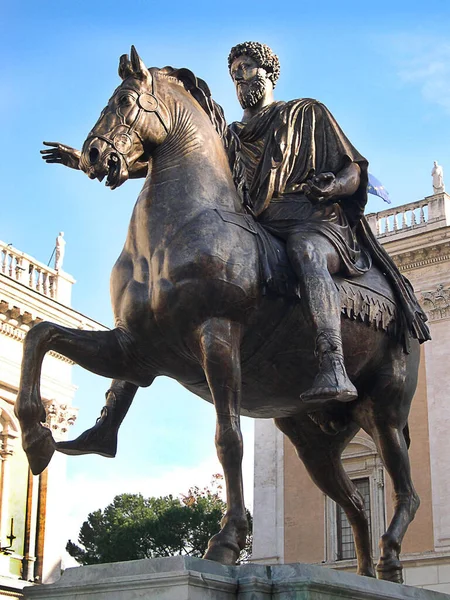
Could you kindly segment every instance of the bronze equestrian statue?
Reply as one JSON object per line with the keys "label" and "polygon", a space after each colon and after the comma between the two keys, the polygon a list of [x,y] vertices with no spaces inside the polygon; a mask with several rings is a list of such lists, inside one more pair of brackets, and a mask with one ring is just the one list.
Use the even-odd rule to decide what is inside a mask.
{"label": "bronze equestrian statue", "polygon": [[[424,316],[409,286],[369,230],[362,214],[366,202],[367,162],[352,146],[326,108],[312,99],[274,103],[273,90],[279,71],[278,60],[265,44],[244,43],[232,49],[228,63],[244,113],[242,121],[226,127],[221,108],[213,101],[207,84],[187,69],[147,68],[134,49],[120,58],[119,73],[122,80],[80,151],[53,142],[43,152],[45,160],[80,169],[114,189],[132,177],[147,177],[134,209],[125,246],[111,275],[111,294],[116,327],[111,331],[87,332],[42,322],[27,333],[16,413],[21,423],[23,444],[33,473],[38,474],[46,467],[56,449],[67,454],[97,453],[108,457],[116,454],[118,430],[138,388],[149,386],[158,375],[167,375],[215,406],[217,415],[216,447],[226,480],[227,508],[221,531],[211,539],[205,558],[234,565],[245,542],[247,529],[242,486],[240,414],[269,418],[289,437],[317,486],[343,508],[353,528],[360,575],[375,576],[368,524],[360,495],[342,467],[341,453],[361,427],[371,436],[392,479],[395,493],[395,513],[380,543],[381,555],[377,568],[379,578],[402,582],[400,543],[420,503],[409,474],[407,419],[417,380],[419,343],[429,338]],[[39,393],[40,367],[46,351],[57,351],[90,371],[114,379],[98,422],[74,441],[55,444],[50,431],[42,425],[46,417]]]}

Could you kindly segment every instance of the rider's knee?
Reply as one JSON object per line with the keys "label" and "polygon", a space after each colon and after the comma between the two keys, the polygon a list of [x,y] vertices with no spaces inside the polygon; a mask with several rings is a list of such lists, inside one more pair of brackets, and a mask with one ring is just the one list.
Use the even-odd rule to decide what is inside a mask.
{"label": "rider's knee", "polygon": [[298,263],[300,267],[304,268],[313,267],[326,269],[327,262],[325,254],[321,253],[317,243],[312,240],[296,239],[290,246],[289,251],[290,257]]}

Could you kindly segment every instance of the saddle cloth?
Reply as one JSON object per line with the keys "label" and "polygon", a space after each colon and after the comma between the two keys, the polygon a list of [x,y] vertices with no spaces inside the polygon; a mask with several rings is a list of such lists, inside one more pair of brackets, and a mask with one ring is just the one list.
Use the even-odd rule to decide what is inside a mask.
{"label": "saddle cloth", "polygon": [[[334,283],[339,291],[341,300],[341,309],[344,316],[352,320],[359,320],[377,329],[396,334],[396,324],[398,320],[398,310],[393,290],[386,278],[376,267],[372,267],[367,273],[357,277],[347,278],[337,275],[333,276]],[[300,301],[301,297],[297,278],[289,262],[284,241],[274,236],[267,231],[249,214],[242,214],[216,209],[223,221],[240,227],[253,234],[257,241],[261,275],[264,293],[268,293],[295,298]]]}

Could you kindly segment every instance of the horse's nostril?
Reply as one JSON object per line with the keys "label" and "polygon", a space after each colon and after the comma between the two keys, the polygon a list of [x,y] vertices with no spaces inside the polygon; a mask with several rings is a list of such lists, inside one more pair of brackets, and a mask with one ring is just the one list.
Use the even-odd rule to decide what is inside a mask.
{"label": "horse's nostril", "polygon": [[100,154],[98,149],[94,147],[90,149],[89,154],[89,159],[91,164],[94,164],[99,158]]}

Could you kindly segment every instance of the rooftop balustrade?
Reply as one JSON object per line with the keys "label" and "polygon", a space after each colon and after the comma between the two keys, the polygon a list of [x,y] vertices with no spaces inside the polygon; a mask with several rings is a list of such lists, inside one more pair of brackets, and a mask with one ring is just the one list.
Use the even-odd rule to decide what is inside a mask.
{"label": "rooftop balustrade", "polygon": [[71,300],[71,287],[74,282],[74,278],[62,271],[58,271],[15,248],[10,244],[0,241],[0,273],[9,277],[21,284],[47,297],[56,300],[70,307]]}
{"label": "rooftop balustrade", "polygon": [[422,200],[395,207],[376,213],[367,214],[367,219],[373,231],[380,240],[392,236],[411,234],[416,233],[416,230],[433,229],[444,226],[450,225],[450,196],[445,193],[439,194],[427,197]]}

